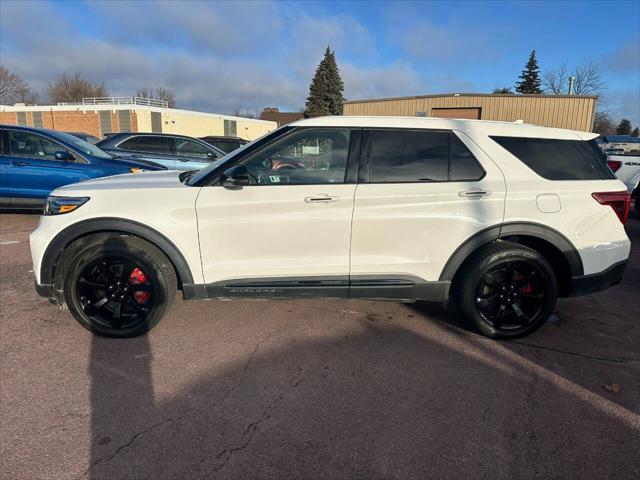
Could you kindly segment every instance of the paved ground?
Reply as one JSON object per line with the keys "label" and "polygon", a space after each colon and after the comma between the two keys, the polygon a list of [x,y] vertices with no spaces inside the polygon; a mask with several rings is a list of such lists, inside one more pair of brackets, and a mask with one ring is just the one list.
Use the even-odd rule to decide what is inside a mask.
{"label": "paved ground", "polygon": [[[628,232],[634,243],[633,261],[622,284],[606,292],[583,298],[559,301],[556,319],[528,338],[515,342],[493,342],[460,328],[455,318],[433,308],[363,301],[232,302],[177,302],[170,314],[149,336],[130,340],[110,340],[91,336],[70,317],[34,294],[27,236],[37,222],[36,216],[4,215],[0,217],[0,331],[1,335],[0,476],[4,479],[86,479],[309,478],[317,479],[446,478],[640,479],[640,220],[629,221]],[[622,387],[617,394],[602,387],[614,383]]]}

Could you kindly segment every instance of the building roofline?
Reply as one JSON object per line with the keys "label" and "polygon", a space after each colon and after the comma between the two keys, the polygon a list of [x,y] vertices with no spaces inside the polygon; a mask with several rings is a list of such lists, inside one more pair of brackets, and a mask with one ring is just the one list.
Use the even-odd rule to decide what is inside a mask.
{"label": "building roofline", "polygon": [[472,93],[447,93],[445,94],[435,94],[411,96],[392,97],[371,99],[351,100],[345,101],[344,104],[348,104],[369,103],[386,101],[409,100],[431,98],[454,97],[499,97],[518,98],[523,97],[546,98],[571,98],[592,99],[596,99],[599,97],[592,95],[558,95],[536,94],[520,94],[516,93],[508,94]]}
{"label": "building roofline", "polygon": [[233,120],[251,123],[258,123],[262,124],[267,123],[276,125],[276,122],[265,120],[233,116],[221,114],[181,109],[156,107],[136,104],[100,104],[94,105],[72,104],[66,105],[0,105],[0,112],[54,112],[77,111],[87,112],[90,111],[115,111],[120,110],[141,111],[157,112],[165,114],[173,113],[178,114],[184,114],[217,118],[224,120]]}

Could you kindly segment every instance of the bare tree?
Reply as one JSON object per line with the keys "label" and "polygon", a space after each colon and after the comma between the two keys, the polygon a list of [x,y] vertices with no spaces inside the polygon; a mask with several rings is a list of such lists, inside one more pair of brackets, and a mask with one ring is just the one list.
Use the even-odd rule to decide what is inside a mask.
{"label": "bare tree", "polygon": [[508,87],[500,87],[498,88],[494,88],[492,92],[492,94],[513,94],[513,91]]}
{"label": "bare tree", "polygon": [[176,106],[175,95],[172,90],[167,88],[159,87],[154,90],[146,87],[137,90],[136,95],[138,97],[154,99],[162,100],[166,101],[169,108],[175,108]]}
{"label": "bare tree", "polygon": [[16,73],[11,71],[0,64],[0,104],[13,104],[18,102],[23,103],[35,103],[37,99],[37,95],[33,92],[27,82]]}
{"label": "bare tree", "polygon": [[93,83],[82,77],[80,73],[75,73],[71,74],[63,73],[53,82],[49,83],[46,91],[49,98],[52,103],[61,103],[65,102],[70,103],[77,102],[81,102],[83,98],[92,97],[106,97],[109,95],[104,83]]}
{"label": "bare tree", "polygon": [[243,109],[245,110],[236,109],[230,114],[233,116],[247,118],[258,118],[258,114],[256,112],[252,111],[248,108]]}
{"label": "bare tree", "polygon": [[614,122],[610,116],[607,112],[596,112],[594,119],[593,132],[602,135],[614,135],[616,132],[616,126]]}
{"label": "bare tree", "polygon": [[574,94],[579,95],[594,95],[599,96],[605,91],[606,86],[602,78],[602,70],[598,65],[592,62],[585,65],[569,68],[568,64],[565,60],[558,69],[546,71],[543,75],[543,85],[546,91],[558,95],[565,95],[569,93],[569,76],[575,77],[574,86]]}

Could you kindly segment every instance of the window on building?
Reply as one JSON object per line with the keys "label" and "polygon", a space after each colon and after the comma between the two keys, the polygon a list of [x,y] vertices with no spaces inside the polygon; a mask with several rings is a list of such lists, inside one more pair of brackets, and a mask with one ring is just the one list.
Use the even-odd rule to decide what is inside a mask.
{"label": "window on building", "polygon": [[160,112],[151,112],[150,117],[151,115],[151,131],[154,133],[162,133],[162,117]]}
{"label": "window on building", "polygon": [[43,126],[43,113],[41,112],[32,112],[33,126],[38,128],[42,128]]}
{"label": "window on building", "polygon": [[16,117],[17,125],[27,126],[27,119],[26,112],[16,112]]}
{"label": "window on building", "polygon": [[112,130],[111,111],[109,110],[103,110],[99,111],[99,115],[100,131],[103,137],[107,133],[111,133],[114,131]]}
{"label": "window on building", "polygon": [[119,132],[131,132],[131,112],[128,110],[118,110],[118,120]]}
{"label": "window on building", "polygon": [[543,178],[551,180],[587,180],[612,179],[616,177],[608,167],[602,152],[594,141],[565,140],[536,138],[491,136],[491,138]]}
{"label": "window on building", "polygon": [[224,135],[227,136],[237,136],[237,122],[234,120],[224,120]]}
{"label": "window on building", "polygon": [[285,184],[322,184],[343,183],[345,178],[350,137],[350,131],[346,129],[303,129],[289,135],[279,142],[252,158],[245,164],[249,170],[252,184],[280,185]]}

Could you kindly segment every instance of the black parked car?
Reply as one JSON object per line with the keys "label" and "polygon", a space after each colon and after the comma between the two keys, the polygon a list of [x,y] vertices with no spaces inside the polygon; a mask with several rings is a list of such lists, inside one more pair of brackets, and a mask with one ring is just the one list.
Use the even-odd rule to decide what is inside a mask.
{"label": "black parked car", "polygon": [[162,165],[171,170],[196,170],[209,166],[211,162],[226,156],[225,152],[199,139],[182,135],[147,133],[118,133],[99,142],[97,146],[103,150],[119,157],[136,160],[143,159]]}
{"label": "black parked car", "polygon": [[238,137],[228,136],[207,136],[205,137],[200,137],[200,139],[206,142],[227,153],[229,153],[235,150],[248,143],[248,141]]}
{"label": "black parked car", "polygon": [[94,145],[100,141],[100,139],[90,134],[82,132],[65,132],[75,137]]}

